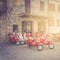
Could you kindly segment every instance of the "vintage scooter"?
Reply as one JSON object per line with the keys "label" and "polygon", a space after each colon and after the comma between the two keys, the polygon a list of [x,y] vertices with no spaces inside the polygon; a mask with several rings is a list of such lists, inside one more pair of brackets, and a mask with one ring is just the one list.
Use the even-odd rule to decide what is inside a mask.
{"label": "vintage scooter", "polygon": [[10,42],[14,43],[15,42],[13,34],[10,32],[8,34],[8,38]]}
{"label": "vintage scooter", "polygon": [[21,45],[25,44],[26,38],[26,33],[19,33],[19,35],[20,45]]}
{"label": "vintage scooter", "polygon": [[14,38],[16,45],[20,45],[19,34],[17,33],[15,33]]}
{"label": "vintage scooter", "polygon": [[9,40],[10,42],[15,43],[17,44],[15,45],[17,45],[21,44],[19,42],[19,38],[18,33],[13,33],[9,32],[8,34]]}
{"label": "vintage scooter", "polygon": [[27,40],[26,33],[10,33],[9,31],[8,35],[10,43],[11,42],[16,43],[16,45],[20,45],[27,44]]}
{"label": "vintage scooter", "polygon": [[47,46],[51,49],[55,48],[54,47],[54,43],[52,41],[50,36],[48,35],[42,36],[41,34],[37,33],[36,34],[34,39],[29,38],[31,37],[28,33],[27,37],[28,35],[27,39],[28,37],[28,43],[29,47],[33,46],[38,47],[36,48],[40,51],[43,50],[43,46],[45,45],[49,45]]}
{"label": "vintage scooter", "polygon": [[35,38],[32,38],[29,32],[28,34],[27,34],[28,42],[28,46],[31,47],[32,46],[37,47],[37,49],[41,51],[43,48],[41,44],[40,43],[40,34],[38,33],[37,32]]}
{"label": "vintage scooter", "polygon": [[23,34],[24,44],[27,44],[27,39],[26,34],[28,34],[24,32]]}
{"label": "vintage scooter", "polygon": [[55,47],[52,39],[50,35],[48,34],[44,34],[41,38],[40,42],[44,47],[44,45],[50,47],[48,48],[53,49]]}

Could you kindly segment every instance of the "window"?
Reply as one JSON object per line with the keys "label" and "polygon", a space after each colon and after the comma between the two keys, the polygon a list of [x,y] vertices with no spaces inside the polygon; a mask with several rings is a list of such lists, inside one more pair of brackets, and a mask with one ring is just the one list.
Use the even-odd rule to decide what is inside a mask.
{"label": "window", "polygon": [[13,32],[15,32],[17,30],[18,33],[18,25],[13,25]]}
{"label": "window", "polygon": [[45,21],[41,20],[43,21],[38,22],[38,30],[42,35],[46,30],[46,26],[45,28],[46,24]]}
{"label": "window", "polygon": [[28,14],[30,13],[30,0],[25,0],[25,13]]}
{"label": "window", "polygon": [[57,26],[59,26],[60,28],[60,20],[57,20]]}
{"label": "window", "polygon": [[54,20],[50,19],[52,20],[49,20],[49,26],[54,26]]}
{"label": "window", "polygon": [[58,12],[60,12],[60,6],[59,4],[57,10],[58,8]]}
{"label": "window", "polygon": [[45,9],[45,5],[44,1],[40,1],[40,10],[44,10]]}
{"label": "window", "polygon": [[55,4],[51,3],[50,2],[48,7],[49,11],[54,11],[55,9]]}

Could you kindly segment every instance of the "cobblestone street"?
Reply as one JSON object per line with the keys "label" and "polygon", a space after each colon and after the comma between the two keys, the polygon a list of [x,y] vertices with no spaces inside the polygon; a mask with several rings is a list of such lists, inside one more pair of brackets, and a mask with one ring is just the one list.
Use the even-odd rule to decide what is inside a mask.
{"label": "cobblestone street", "polygon": [[43,51],[39,51],[35,48],[34,47],[30,48],[26,45],[18,46],[17,46],[13,44],[7,43],[3,43],[1,44],[0,45],[0,60],[60,60],[60,43],[55,43],[55,48],[53,49],[52,50],[47,47],[44,47]]}

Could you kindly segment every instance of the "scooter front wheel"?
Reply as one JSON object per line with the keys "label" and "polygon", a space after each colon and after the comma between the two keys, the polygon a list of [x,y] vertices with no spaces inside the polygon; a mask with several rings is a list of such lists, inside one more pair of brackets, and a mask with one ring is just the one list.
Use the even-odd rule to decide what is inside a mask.
{"label": "scooter front wheel", "polygon": [[41,44],[37,46],[38,51],[42,51],[43,49],[43,44],[42,46]]}
{"label": "scooter front wheel", "polygon": [[20,41],[20,44],[23,45],[24,45],[24,41]]}
{"label": "scooter front wheel", "polygon": [[55,48],[54,47],[54,44],[52,44],[54,43],[50,44],[47,46],[51,49]]}
{"label": "scooter front wheel", "polygon": [[20,44],[19,40],[17,43],[16,41],[16,45],[20,45]]}

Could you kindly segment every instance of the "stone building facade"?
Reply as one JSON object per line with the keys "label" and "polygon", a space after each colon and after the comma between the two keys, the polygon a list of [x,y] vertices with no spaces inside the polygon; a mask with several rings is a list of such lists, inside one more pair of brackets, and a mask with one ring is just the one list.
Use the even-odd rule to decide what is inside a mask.
{"label": "stone building facade", "polygon": [[33,35],[31,36],[34,36],[35,32],[45,33],[43,32],[50,33],[59,33],[60,31],[60,16],[59,18],[60,14],[60,1],[58,0],[8,0],[6,1],[7,3],[7,12],[6,13],[2,15],[1,19],[0,23],[1,21],[0,25],[1,23],[1,27],[4,29],[1,29],[1,31],[2,37],[6,37],[3,39],[2,40],[6,39],[5,40],[7,39],[7,33],[10,32],[14,32],[16,30],[19,32],[29,32]]}

